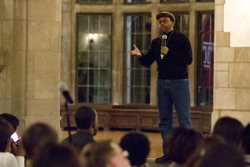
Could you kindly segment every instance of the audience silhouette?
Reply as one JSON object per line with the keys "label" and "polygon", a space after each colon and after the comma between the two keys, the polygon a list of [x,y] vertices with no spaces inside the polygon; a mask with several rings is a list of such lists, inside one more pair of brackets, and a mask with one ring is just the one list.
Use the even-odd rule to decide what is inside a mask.
{"label": "audience silhouette", "polygon": [[129,132],[122,137],[120,143],[120,147],[124,150],[128,151],[129,154],[128,159],[129,159],[132,166],[133,167],[139,167],[145,164],[150,151],[150,142],[147,136],[140,132]]}

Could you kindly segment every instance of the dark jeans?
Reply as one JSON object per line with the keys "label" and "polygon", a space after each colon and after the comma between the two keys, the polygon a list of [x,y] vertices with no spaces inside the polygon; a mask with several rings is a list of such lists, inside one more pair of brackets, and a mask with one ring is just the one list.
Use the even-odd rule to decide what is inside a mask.
{"label": "dark jeans", "polygon": [[157,81],[157,93],[158,103],[159,117],[160,121],[159,124],[159,128],[163,141],[163,152],[165,152],[165,137],[168,131],[173,128],[173,104],[174,106],[177,114],[178,120],[180,126],[186,126],[191,127],[190,112],[190,99],[189,80],[187,79],[167,80],[159,79]]}

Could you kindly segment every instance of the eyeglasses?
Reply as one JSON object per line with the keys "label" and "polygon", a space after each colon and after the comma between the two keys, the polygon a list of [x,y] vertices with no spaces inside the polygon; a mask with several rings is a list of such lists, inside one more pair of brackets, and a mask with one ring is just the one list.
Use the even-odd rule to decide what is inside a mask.
{"label": "eyeglasses", "polygon": [[157,23],[159,24],[164,23],[164,24],[168,22],[169,21],[171,20],[169,19],[165,19],[167,20],[158,20]]}

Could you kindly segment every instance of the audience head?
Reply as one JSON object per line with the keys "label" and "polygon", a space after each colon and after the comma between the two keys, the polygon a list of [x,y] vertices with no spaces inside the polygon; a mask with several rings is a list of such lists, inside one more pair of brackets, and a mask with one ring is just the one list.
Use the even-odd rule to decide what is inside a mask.
{"label": "audience head", "polygon": [[221,135],[229,144],[239,148],[241,141],[240,135],[244,128],[241,122],[234,118],[228,117],[221,117],[215,124],[213,131],[213,134]]}
{"label": "audience head", "polygon": [[69,146],[57,144],[57,143],[50,142],[48,143],[47,143],[41,147],[39,152],[35,157],[33,162],[32,167],[79,167],[82,165],[80,165],[77,152],[71,147]]}
{"label": "audience head", "polygon": [[36,154],[42,145],[48,142],[52,142],[56,143],[58,142],[58,138],[57,133],[53,128],[48,125],[44,123],[36,123],[31,125],[24,131],[22,141],[23,139],[23,145],[27,154],[26,153],[27,158],[33,159],[33,158]]}
{"label": "audience head", "polygon": [[193,152],[194,152],[198,145],[202,140],[203,138],[201,133],[193,129],[187,127],[181,126],[179,127],[177,127],[169,131],[166,136],[165,143],[165,157],[167,160],[176,162],[180,164],[184,164],[188,157],[190,157]]}
{"label": "audience head", "polygon": [[76,110],[75,117],[75,121],[78,129],[83,130],[89,130],[92,126],[93,130],[93,135],[96,135],[98,130],[98,116],[96,111],[93,107],[89,106],[81,106]]}
{"label": "audience head", "polygon": [[12,142],[10,137],[14,132],[14,130],[12,126],[9,122],[2,118],[0,118],[0,152],[10,152],[11,150],[11,144]]}
{"label": "audience head", "polygon": [[13,127],[15,131],[16,131],[19,124],[19,119],[15,116],[11,114],[5,113],[1,114],[0,117],[1,117],[8,121]]}
{"label": "audience head", "polygon": [[241,134],[242,147],[244,152],[244,154],[250,154],[250,124],[248,124],[244,129]]}
{"label": "audience head", "polygon": [[132,166],[136,165],[138,167],[145,163],[150,150],[150,143],[147,136],[142,133],[138,132],[130,132],[123,136],[120,142],[120,147],[124,150],[128,151],[129,155],[128,159],[129,159]]}
{"label": "audience head", "polygon": [[244,161],[243,157],[241,153],[238,149],[234,147],[229,145],[228,143],[224,141],[224,139],[216,136],[212,136],[206,138],[191,157],[186,161],[185,166],[186,167],[244,167]]}
{"label": "audience head", "polygon": [[188,159],[186,160],[185,165],[185,166],[189,167],[193,167],[197,160],[198,161],[199,161],[203,155],[205,151],[209,149],[210,147],[215,145],[216,144],[221,143],[225,144],[226,142],[222,136],[218,135],[216,135],[212,134],[212,135],[204,137],[204,138],[197,147],[196,149]]}
{"label": "audience head", "polygon": [[86,145],[81,152],[80,159],[80,160],[83,164],[84,167],[130,167],[130,165],[129,161],[124,155],[124,153],[128,154],[128,152],[122,151],[122,149],[115,143],[110,140],[105,140],[107,141],[102,141],[95,143],[93,142]]}

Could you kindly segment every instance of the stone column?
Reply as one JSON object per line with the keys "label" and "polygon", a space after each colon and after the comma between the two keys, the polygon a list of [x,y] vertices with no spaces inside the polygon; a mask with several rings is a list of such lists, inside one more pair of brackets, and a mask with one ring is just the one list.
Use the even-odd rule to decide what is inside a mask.
{"label": "stone column", "polygon": [[57,130],[61,133],[60,126],[60,93],[57,86],[60,81],[61,59],[61,0],[29,0],[27,6],[27,17],[28,25],[27,36],[28,40],[27,45],[27,107],[25,120],[26,122],[26,126],[32,123],[40,121],[48,123],[53,126]]}

